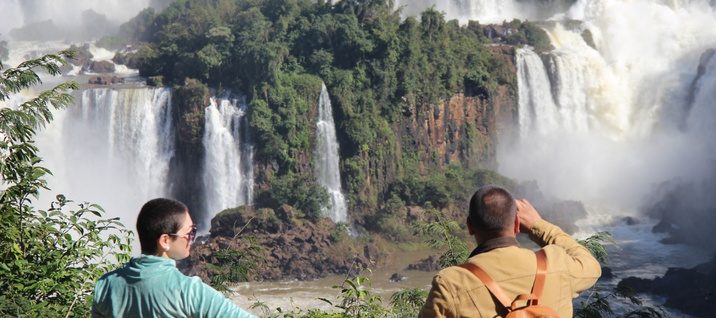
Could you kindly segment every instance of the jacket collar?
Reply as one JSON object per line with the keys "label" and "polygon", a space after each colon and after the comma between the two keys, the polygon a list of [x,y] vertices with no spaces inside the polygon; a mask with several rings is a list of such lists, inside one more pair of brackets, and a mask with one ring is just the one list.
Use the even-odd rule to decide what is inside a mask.
{"label": "jacket collar", "polygon": [[486,241],[482,244],[476,247],[472,252],[469,257],[472,257],[478,254],[482,253],[487,252],[494,249],[512,246],[518,246],[519,248],[519,244],[516,239],[517,238],[511,237],[500,237],[492,239]]}

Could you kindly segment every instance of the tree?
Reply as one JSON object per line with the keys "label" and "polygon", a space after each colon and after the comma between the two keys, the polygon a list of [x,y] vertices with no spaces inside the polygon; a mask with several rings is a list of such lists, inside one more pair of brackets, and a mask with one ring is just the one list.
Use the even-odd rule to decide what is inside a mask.
{"label": "tree", "polygon": [[[70,105],[72,98],[68,91],[79,87],[75,82],[66,82],[46,91],[14,108],[8,107],[0,109],[0,174],[1,180],[0,191],[0,316],[29,317],[64,317],[87,316],[94,281],[103,273],[115,266],[112,257],[119,262],[128,260],[131,247],[131,233],[123,227],[117,218],[103,218],[104,212],[101,207],[88,203],[74,204],[63,195],[58,195],[47,210],[38,209],[35,202],[43,189],[49,190],[45,178],[51,171],[40,166],[41,160],[34,142],[35,132],[53,119],[52,109],[60,109]],[[73,55],[73,51],[64,51],[24,62],[15,68],[9,68],[0,73],[0,101],[6,101],[12,94],[41,83],[36,69],[55,75],[60,74],[60,67]]]}

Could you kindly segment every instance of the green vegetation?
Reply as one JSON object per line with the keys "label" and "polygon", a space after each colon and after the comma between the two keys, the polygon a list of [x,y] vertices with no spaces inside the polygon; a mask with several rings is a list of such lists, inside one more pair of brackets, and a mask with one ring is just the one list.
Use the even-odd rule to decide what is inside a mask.
{"label": "green vegetation", "polygon": [[[300,0],[179,0],[160,13],[147,9],[121,27],[119,34],[102,42],[132,44],[132,50],[115,58],[139,67],[140,74],[159,84],[183,85],[186,78],[195,79],[213,88],[240,91],[247,95],[250,122],[257,145],[255,159],[263,169],[271,170],[260,176],[271,189],[297,178],[315,184],[311,160],[314,135],[316,106],[321,81],[325,82],[331,94],[341,153],[341,170],[350,208],[357,215],[371,216],[378,210],[391,184],[397,180],[412,184],[421,183],[425,171],[440,170],[448,161],[428,144],[417,143],[409,132],[397,134],[411,124],[418,113],[431,113],[437,105],[457,94],[484,100],[492,98],[495,90],[501,86],[516,87],[513,71],[507,71],[510,63],[491,50],[480,26],[475,23],[462,27],[455,21],[447,21],[442,13],[430,8],[420,16],[401,20],[391,1],[345,1],[335,2]],[[475,169],[488,157],[485,138],[477,135],[479,126],[454,127],[463,132],[466,138],[458,147],[466,149],[460,161]],[[446,204],[449,190],[439,189],[438,197],[419,198],[441,207]],[[430,192],[435,182],[427,182],[423,192]],[[300,209],[308,216],[319,212]],[[287,202],[266,202],[269,207]],[[282,195],[271,195],[265,197],[279,199]],[[310,202],[299,205],[313,206]]]}
{"label": "green vegetation", "polygon": [[[132,234],[124,228],[116,218],[106,219],[100,206],[87,203],[75,204],[62,195],[57,195],[47,210],[38,209],[36,201],[43,190],[49,190],[45,178],[51,172],[40,166],[41,160],[33,139],[37,131],[53,119],[52,108],[61,109],[70,104],[72,100],[68,90],[77,89],[77,84],[71,82],[58,85],[21,104],[16,108],[7,107],[0,109],[0,176],[2,180],[0,197],[0,317],[88,317],[92,289],[97,278],[121,262],[128,261]],[[0,101],[7,100],[10,95],[41,83],[36,71],[40,70],[56,76],[67,59],[72,57],[72,51],[64,51],[54,55],[48,55],[24,62],[15,68],[4,69],[0,76]]]}

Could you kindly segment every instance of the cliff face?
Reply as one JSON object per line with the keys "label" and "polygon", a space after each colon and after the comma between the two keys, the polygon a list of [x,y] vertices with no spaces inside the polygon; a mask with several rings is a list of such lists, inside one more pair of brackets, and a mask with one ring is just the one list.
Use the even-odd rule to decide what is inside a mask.
{"label": "cliff face", "polygon": [[175,88],[172,95],[173,112],[172,117],[175,127],[175,154],[171,160],[169,169],[170,173],[170,194],[179,199],[186,204],[194,220],[201,220],[205,212],[204,208],[203,187],[202,179],[204,148],[202,144],[202,139],[204,128],[204,108],[209,102],[209,90],[205,85],[197,81],[189,80],[183,86]]}
{"label": "cliff face", "polygon": [[[398,210],[385,207],[386,195],[393,185],[409,178],[443,174],[449,166],[459,166],[466,171],[496,168],[496,144],[500,136],[511,136],[517,106],[514,74],[513,49],[509,47],[493,47],[506,79],[482,93],[460,92],[432,103],[411,103],[403,100],[401,117],[372,125],[378,138],[372,143],[353,149],[345,143],[340,145],[342,155],[340,164],[343,189],[349,199],[349,220],[376,231],[383,231],[379,220],[387,214],[404,227],[416,216],[401,216]],[[299,188],[313,181],[318,97],[304,92],[296,95],[306,104],[304,110],[289,116],[285,114],[284,105],[267,103],[280,115],[300,123],[298,131],[286,134],[288,140],[297,134],[307,142],[291,149],[286,160],[263,156],[254,162],[255,190],[254,206],[225,210],[212,221],[211,236],[198,245],[184,268],[190,272],[208,278],[221,273],[206,267],[206,263],[228,265],[236,260],[220,258],[230,251],[244,253],[252,248],[243,241],[246,235],[253,237],[251,245],[263,247],[253,257],[271,265],[256,269],[245,279],[316,278],[331,273],[344,274],[355,262],[364,265],[380,263],[383,256],[370,246],[364,246],[350,239],[337,239],[335,235],[345,235],[327,218],[308,221],[306,207],[290,206],[291,193],[308,194]],[[204,150],[200,140],[203,129],[203,106],[207,104],[208,90],[188,82],[184,87],[176,90],[174,99],[177,127],[177,153],[173,162],[175,195],[188,201],[190,208],[200,210],[202,187],[199,171]],[[276,142],[261,135],[264,131],[254,130],[257,151],[268,146],[260,141]],[[281,161],[291,162],[290,179],[286,179]],[[340,130],[350,126],[336,116],[336,129]],[[274,122],[260,128],[270,132],[283,122]],[[447,210],[465,210],[452,205]],[[291,189],[272,192],[282,186]],[[338,99],[340,94],[336,92],[330,99]],[[314,257],[318,250],[326,256]]]}
{"label": "cliff face", "polygon": [[[381,207],[386,192],[395,181],[410,177],[418,177],[441,172],[449,165],[457,165],[469,170],[496,168],[496,145],[499,137],[511,135],[517,107],[514,73],[514,49],[507,46],[493,46],[492,50],[497,62],[502,64],[499,70],[505,73],[503,81],[483,93],[460,92],[432,103],[411,103],[407,99],[402,102],[402,115],[385,125],[374,125],[376,135],[381,136],[372,143],[351,150],[349,145],[341,144],[341,174],[344,191],[349,198],[349,213],[354,221],[362,222],[363,218]],[[175,88],[173,95],[174,119],[176,126],[176,154],[171,163],[172,195],[185,201],[195,217],[216,211],[203,211],[202,159],[205,151],[202,144],[204,107],[208,105],[209,89],[203,84],[190,80],[185,85]],[[272,188],[272,180],[287,172],[280,162],[292,162],[291,173],[304,176],[304,180],[313,180],[318,100],[316,91],[303,89],[298,95],[302,103],[306,103],[305,111],[288,116],[282,113],[286,106],[273,105],[275,112],[297,123],[299,130],[287,132],[288,140],[295,138],[300,147],[288,146],[285,159],[261,157],[254,162],[255,193],[259,196]],[[263,147],[270,147],[262,136],[263,131],[252,131],[259,154]],[[288,202],[267,202],[264,196],[253,198],[256,205],[274,207]],[[337,132],[350,126],[337,115],[335,119]],[[280,122],[269,129],[281,131]],[[337,91],[330,99],[340,99]]]}
{"label": "cliff face", "polygon": [[506,87],[498,87],[491,98],[485,99],[460,93],[441,101],[436,105],[431,105],[420,107],[411,107],[411,117],[400,126],[396,133],[403,142],[403,151],[414,151],[418,154],[421,173],[427,173],[429,169],[436,168],[441,169],[451,163],[460,163],[469,168],[492,168],[496,166],[495,155],[495,146],[499,135],[510,131],[512,117],[515,110],[515,100],[509,95]]}

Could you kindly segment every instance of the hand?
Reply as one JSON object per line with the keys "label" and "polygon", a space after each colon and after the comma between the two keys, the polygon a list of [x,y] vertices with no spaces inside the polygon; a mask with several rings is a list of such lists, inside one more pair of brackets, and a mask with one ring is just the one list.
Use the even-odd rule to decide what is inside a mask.
{"label": "hand", "polygon": [[520,225],[521,231],[525,232],[529,232],[535,223],[542,219],[537,210],[525,199],[516,200],[517,210],[517,215],[520,221]]}

